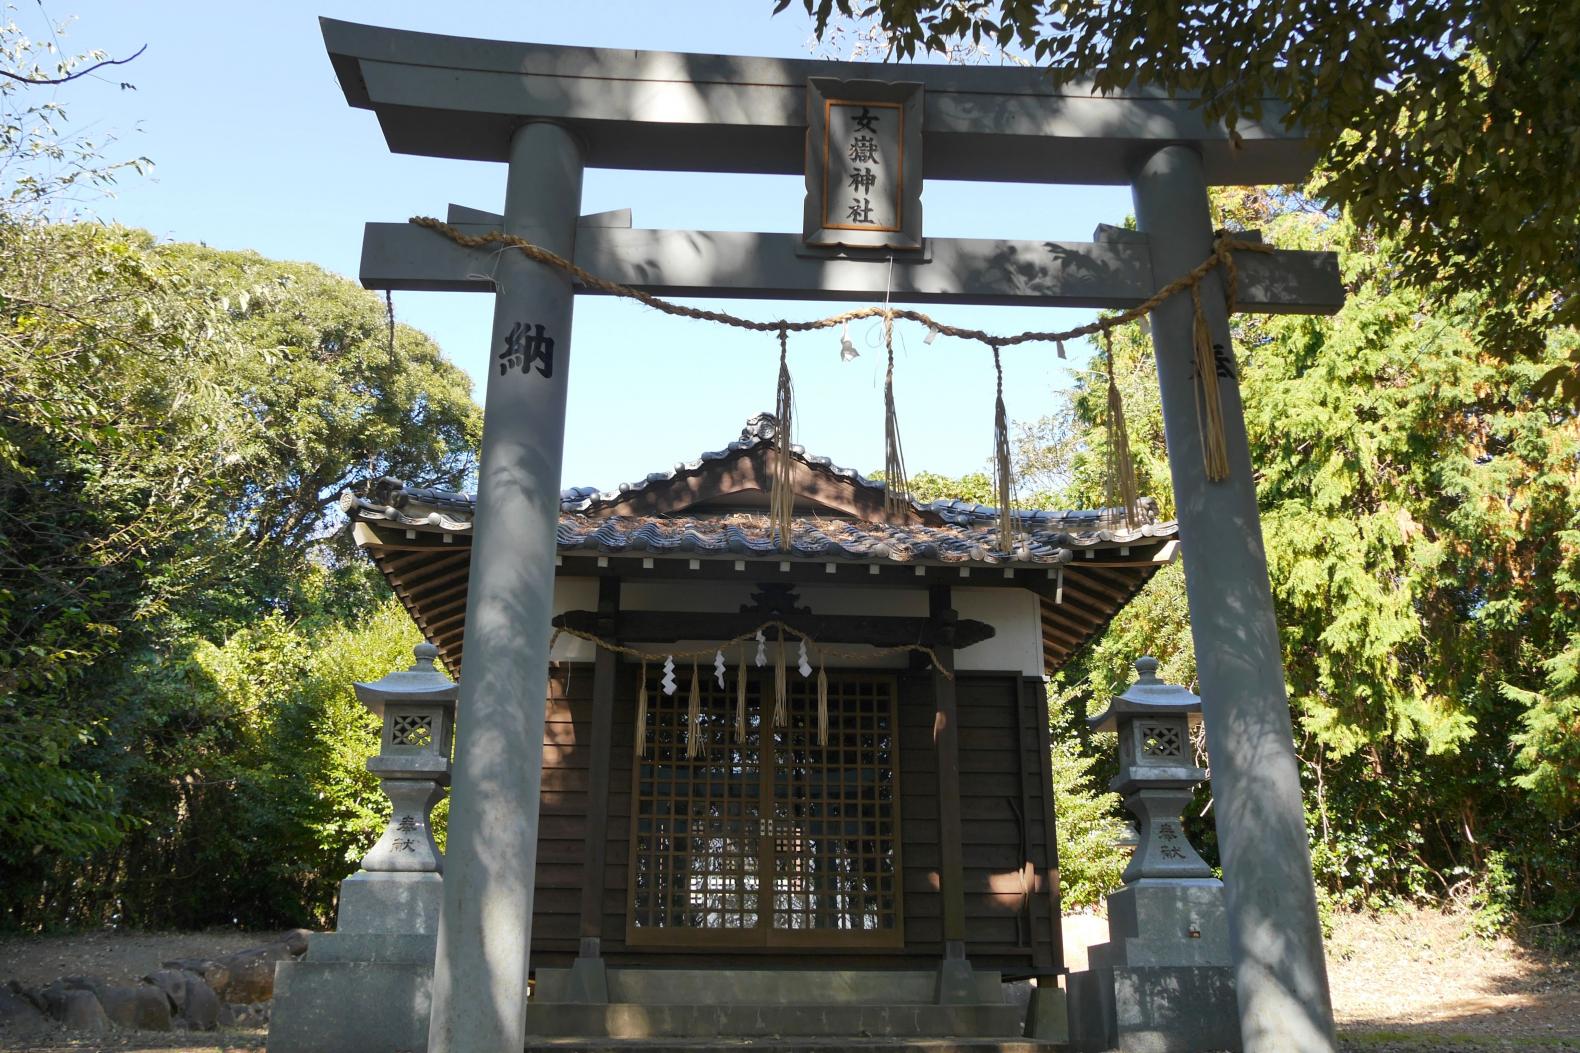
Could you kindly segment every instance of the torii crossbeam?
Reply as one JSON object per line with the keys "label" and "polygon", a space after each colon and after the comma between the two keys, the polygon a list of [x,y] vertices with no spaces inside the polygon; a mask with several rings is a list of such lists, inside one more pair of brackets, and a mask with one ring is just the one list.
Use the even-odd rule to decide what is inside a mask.
{"label": "torii crossbeam", "polygon": [[[1139,305],[1157,290],[1146,234],[1115,227],[1098,228],[1093,243],[945,238],[929,239],[922,255],[911,260],[895,254],[895,269],[871,267],[872,255],[830,257],[803,252],[796,234],[633,229],[629,210],[585,216],[578,223],[574,262],[591,274],[656,295],[722,298],[872,301],[887,294],[897,302],[1121,309]],[[360,280],[368,289],[406,291],[495,291],[491,275],[497,248],[473,249],[410,223],[369,223],[365,231]],[[1342,306],[1344,293],[1333,253],[1281,249],[1270,254],[1247,253],[1237,258],[1237,305],[1249,312],[1327,314]],[[451,205],[447,221],[463,234],[475,235],[502,230],[503,217]],[[575,285],[576,292],[600,292]]]}
{"label": "torii crossbeam", "polygon": [[[323,20],[325,43],[348,103],[374,111],[392,151],[509,163],[503,217],[458,213],[455,218],[532,241],[604,277],[662,294],[865,300],[883,292],[885,252],[798,250],[794,236],[634,230],[606,217],[577,224],[584,167],[808,175],[808,206],[821,185],[824,229],[856,229],[828,222],[828,145],[816,183],[808,129],[832,119],[809,103],[823,81],[871,87],[872,104],[915,115],[901,149],[925,145],[926,178],[1132,185],[1140,235],[1106,235],[1090,245],[922,240],[894,267],[894,300],[1103,307],[1135,305],[1213,251],[1208,185],[1294,183],[1306,178],[1313,152],[1273,103],[1235,135],[1205,122],[1195,101],[1141,90],[1100,97],[1081,86],[1056,90],[1038,69],[814,62],[560,47],[411,33]],[[495,290],[494,347],[527,322],[559,343],[554,370],[490,371],[467,608],[467,672],[462,684],[449,846],[432,999],[429,1053],[518,1053],[523,1047],[555,537],[574,292],[568,275],[507,251],[485,265],[438,234],[401,225],[372,225],[365,244],[362,281],[373,288]],[[1239,390],[1230,382],[1221,389],[1229,478],[1209,483],[1202,467],[1189,297],[1176,296],[1155,311],[1152,327],[1209,746],[1244,1048],[1251,1053],[1332,1053],[1334,1036],[1287,699]],[[1236,299],[1246,309],[1330,313],[1343,301],[1332,256],[1281,253],[1243,262]],[[1213,273],[1200,286],[1212,340],[1233,360],[1221,280]],[[920,218],[884,227],[853,204],[850,218],[870,237],[834,243],[872,245]],[[921,183],[915,170],[882,204],[896,216]],[[944,931],[944,963],[960,958],[964,932]]]}

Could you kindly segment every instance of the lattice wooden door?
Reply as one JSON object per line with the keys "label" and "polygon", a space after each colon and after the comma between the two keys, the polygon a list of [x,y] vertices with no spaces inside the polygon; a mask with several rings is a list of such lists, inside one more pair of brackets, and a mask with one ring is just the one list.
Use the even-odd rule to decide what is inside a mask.
{"label": "lattice wooden door", "polygon": [[773,678],[754,675],[749,690],[745,740],[736,741],[734,672],[724,690],[703,670],[699,755],[687,758],[689,671],[678,675],[682,686],[670,697],[660,692],[656,673],[650,683],[645,757],[635,759],[628,942],[641,945],[710,946],[898,946],[902,944],[900,887],[896,691],[891,677],[830,673],[828,745],[818,745],[815,679],[789,673],[787,726],[769,727]]}

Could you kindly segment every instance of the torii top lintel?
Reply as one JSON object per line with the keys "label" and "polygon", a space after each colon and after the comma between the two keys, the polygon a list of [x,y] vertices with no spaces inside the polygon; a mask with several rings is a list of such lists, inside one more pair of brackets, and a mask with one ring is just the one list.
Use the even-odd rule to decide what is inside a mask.
{"label": "torii top lintel", "polygon": [[1226,129],[1206,123],[1192,100],[1140,88],[1104,97],[1076,85],[1055,90],[1042,70],[1014,67],[970,67],[931,64],[889,65],[587,48],[484,40],[390,29],[321,19],[327,50],[349,104],[374,111],[394,152],[475,160],[504,161],[512,133],[524,120],[549,120],[571,127],[587,146],[586,164],[601,168],[794,174],[803,172],[807,79],[813,77],[921,82],[925,88],[923,129],[929,178],[1043,183],[1127,184],[1135,164],[1164,143],[1188,143],[1200,150],[1208,183],[1241,185],[1301,182],[1310,170],[1313,154],[1301,130],[1282,127],[1279,104],[1266,103],[1262,121],[1241,123],[1242,146],[1233,147]]}

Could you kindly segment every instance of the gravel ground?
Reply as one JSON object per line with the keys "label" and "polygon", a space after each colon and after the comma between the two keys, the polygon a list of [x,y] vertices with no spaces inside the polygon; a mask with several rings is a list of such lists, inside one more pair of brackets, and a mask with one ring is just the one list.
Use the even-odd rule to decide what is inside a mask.
{"label": "gravel ground", "polygon": [[[1504,1053],[1508,1051],[1580,1051],[1580,956],[1559,954],[1518,938],[1478,939],[1465,918],[1424,910],[1377,916],[1343,915],[1336,918],[1328,947],[1329,973],[1342,1047],[1348,1053]],[[134,981],[166,959],[187,956],[216,956],[264,943],[272,934],[225,931],[172,934],[97,933],[74,936],[0,940],[0,984],[11,977],[36,986],[64,974],[89,973],[114,981]],[[211,1035],[122,1032],[110,1038],[78,1039],[63,1030],[17,1045],[0,1036],[0,1049],[47,1053],[85,1053],[89,1051],[157,1051],[161,1053],[235,1053],[265,1050],[264,1031],[237,1029]],[[1087,938],[1103,938],[1086,918]]]}
{"label": "gravel ground", "polygon": [[114,984],[135,983],[143,976],[160,968],[162,961],[186,957],[215,958],[267,943],[278,935],[276,931],[249,933],[229,928],[185,933],[132,933],[109,930],[62,936],[0,938],[0,985],[13,978],[30,987],[40,987],[64,975],[96,975]]}

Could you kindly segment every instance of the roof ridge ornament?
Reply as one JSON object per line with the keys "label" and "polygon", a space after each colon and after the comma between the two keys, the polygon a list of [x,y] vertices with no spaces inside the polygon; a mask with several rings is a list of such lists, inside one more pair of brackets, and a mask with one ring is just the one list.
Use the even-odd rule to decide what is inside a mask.
{"label": "roof ridge ornament", "polygon": [[777,436],[779,424],[777,416],[771,412],[763,411],[755,414],[748,418],[741,432],[739,442],[749,442],[770,441]]}

